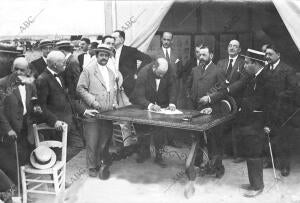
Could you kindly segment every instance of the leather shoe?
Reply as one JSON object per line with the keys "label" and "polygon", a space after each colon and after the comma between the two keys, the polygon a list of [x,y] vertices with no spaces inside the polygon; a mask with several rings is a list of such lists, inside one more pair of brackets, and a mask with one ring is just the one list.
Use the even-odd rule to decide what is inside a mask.
{"label": "leather shoe", "polygon": [[251,198],[255,197],[262,193],[263,192],[263,188],[256,190],[249,190],[244,193],[244,197]]}
{"label": "leather shoe", "polygon": [[154,161],[154,163],[158,165],[162,168],[166,168],[167,166],[167,165],[163,159],[162,158],[158,158],[156,157]]}
{"label": "leather shoe", "polygon": [[245,190],[254,190],[254,188],[249,184],[243,184],[239,187]]}
{"label": "leather shoe", "polygon": [[219,166],[221,167],[216,168],[216,178],[220,178],[218,179],[222,178],[225,172],[225,170],[224,165]]}
{"label": "leather shoe", "polygon": [[108,179],[110,175],[109,166],[105,164],[101,165],[99,173],[99,179],[103,180],[107,180]]}
{"label": "leather shoe", "polygon": [[90,168],[88,173],[90,177],[97,177],[99,170],[100,169],[94,168]]}
{"label": "leather shoe", "polygon": [[288,176],[290,172],[290,168],[289,167],[285,167],[281,169],[281,175],[285,177],[287,177]]}

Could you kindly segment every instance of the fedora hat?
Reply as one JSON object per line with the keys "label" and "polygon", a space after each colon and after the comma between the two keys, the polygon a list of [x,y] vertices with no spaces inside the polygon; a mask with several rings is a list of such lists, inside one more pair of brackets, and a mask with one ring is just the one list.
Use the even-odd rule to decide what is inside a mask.
{"label": "fedora hat", "polygon": [[69,41],[67,40],[62,40],[64,41],[60,41],[56,42],[55,47],[56,49],[65,48],[69,47],[74,48],[73,44]]}
{"label": "fedora hat", "polygon": [[95,49],[93,49],[97,52],[104,52],[109,54],[110,56],[114,54],[113,53],[109,46],[105,44],[101,44]]}
{"label": "fedora hat", "polygon": [[34,167],[38,169],[47,169],[52,167],[56,162],[56,155],[53,150],[46,146],[39,146],[34,150],[33,150],[30,156],[30,161],[33,167]]}
{"label": "fedora hat", "polygon": [[263,52],[251,49],[247,49],[247,50],[246,54],[242,55],[244,54],[240,54],[241,56],[250,58],[251,59],[262,62],[265,62],[265,53]]}
{"label": "fedora hat", "polygon": [[39,44],[39,48],[43,48],[44,47],[49,46],[53,47],[53,41],[46,39],[42,40],[41,40]]}
{"label": "fedora hat", "polygon": [[15,45],[7,43],[0,42],[0,52],[4,53],[8,53],[13,54],[21,55],[23,54],[23,50],[22,47],[19,47]]}

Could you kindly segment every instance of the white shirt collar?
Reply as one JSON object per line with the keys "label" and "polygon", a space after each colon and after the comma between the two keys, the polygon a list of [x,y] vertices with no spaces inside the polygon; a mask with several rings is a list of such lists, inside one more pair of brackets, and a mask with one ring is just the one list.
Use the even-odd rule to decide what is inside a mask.
{"label": "white shirt collar", "polygon": [[211,60],[208,65],[207,63],[206,67],[205,65],[205,71],[208,67],[212,62]]}
{"label": "white shirt collar", "polygon": [[169,47],[170,48],[166,48],[162,47],[164,53],[166,56],[166,52],[167,50],[170,58],[170,56],[171,48]]}
{"label": "white shirt collar", "polygon": [[280,61],[280,58],[277,62],[272,65],[273,69],[271,70],[275,70],[275,69],[278,65]]}
{"label": "white shirt collar", "polygon": [[237,60],[238,56],[238,55],[234,57],[230,57],[229,55],[229,63],[231,58],[233,61],[232,60],[232,65],[234,65],[236,60]]}
{"label": "white shirt collar", "polygon": [[72,53],[68,53],[65,57],[66,60],[70,57]]}
{"label": "white shirt collar", "polygon": [[52,75],[57,74],[59,73],[57,73],[51,69],[47,66],[47,68],[50,72]]}
{"label": "white shirt collar", "polygon": [[47,64],[47,57],[46,59],[43,55],[42,57],[43,59],[46,64]]}
{"label": "white shirt collar", "polygon": [[263,67],[256,73],[255,74],[255,78],[260,74],[263,69]]}

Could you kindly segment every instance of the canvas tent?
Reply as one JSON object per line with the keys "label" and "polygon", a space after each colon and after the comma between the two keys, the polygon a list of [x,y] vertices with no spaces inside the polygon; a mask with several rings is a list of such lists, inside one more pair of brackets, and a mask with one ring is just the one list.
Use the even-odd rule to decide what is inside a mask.
{"label": "canvas tent", "polygon": [[[73,1],[43,0],[32,0],[22,1],[18,0],[8,1],[1,1],[2,5],[0,9],[0,39],[9,39],[27,37],[49,37],[59,38],[66,35],[93,35],[108,34],[117,28],[126,31],[126,44],[136,47],[145,52],[164,17],[174,2],[173,0],[161,1],[146,1],[142,0],[130,1],[99,1],[77,0]],[[300,46],[300,29],[295,22],[299,22],[300,18],[300,0],[272,0],[286,27],[299,50]]]}

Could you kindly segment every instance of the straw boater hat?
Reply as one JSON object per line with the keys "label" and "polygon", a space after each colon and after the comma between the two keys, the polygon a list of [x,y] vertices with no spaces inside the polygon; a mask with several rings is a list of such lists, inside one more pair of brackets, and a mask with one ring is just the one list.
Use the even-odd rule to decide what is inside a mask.
{"label": "straw boater hat", "polygon": [[108,45],[104,44],[100,44],[96,49],[93,49],[97,52],[103,52],[108,53],[111,57],[113,54],[113,53],[111,49],[110,49]]}
{"label": "straw boater hat", "polygon": [[45,40],[41,40],[39,44],[39,48],[43,48],[44,47],[49,46],[53,47],[53,41],[46,39]]}
{"label": "straw boater hat", "polygon": [[62,40],[64,41],[60,41],[55,44],[55,47],[56,49],[65,48],[69,47],[74,48],[73,44],[69,41],[67,40]]}
{"label": "straw boater hat", "polygon": [[53,150],[46,146],[40,146],[33,150],[30,156],[30,161],[33,167],[37,168],[38,169],[47,169],[52,167],[56,162],[56,155]]}
{"label": "straw boater hat", "polygon": [[254,60],[259,61],[264,63],[265,61],[265,53],[263,52],[251,49],[247,49],[247,51],[245,55],[241,55],[243,54],[240,55]]}

